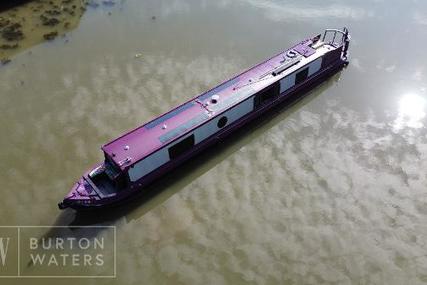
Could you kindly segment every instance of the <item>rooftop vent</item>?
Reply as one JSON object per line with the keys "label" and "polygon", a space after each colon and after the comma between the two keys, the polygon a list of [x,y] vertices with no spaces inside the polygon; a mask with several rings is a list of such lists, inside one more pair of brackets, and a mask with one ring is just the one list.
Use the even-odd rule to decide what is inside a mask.
{"label": "rooftop vent", "polygon": [[213,95],[211,98],[211,102],[212,104],[216,104],[218,102],[219,98],[219,96],[217,95]]}

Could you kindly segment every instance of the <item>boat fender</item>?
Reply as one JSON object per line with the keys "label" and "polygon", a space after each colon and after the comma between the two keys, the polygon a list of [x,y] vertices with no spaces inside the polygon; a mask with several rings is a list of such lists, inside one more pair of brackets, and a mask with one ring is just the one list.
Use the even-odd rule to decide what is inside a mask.
{"label": "boat fender", "polygon": [[59,203],[58,204],[58,208],[61,210],[68,208],[69,207],[64,201]]}

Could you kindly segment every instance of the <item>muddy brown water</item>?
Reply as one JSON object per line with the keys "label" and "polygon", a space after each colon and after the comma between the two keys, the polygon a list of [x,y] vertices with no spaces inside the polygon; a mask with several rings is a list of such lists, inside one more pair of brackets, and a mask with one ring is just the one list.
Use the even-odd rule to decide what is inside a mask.
{"label": "muddy brown water", "polygon": [[[40,38],[49,28],[25,26],[25,37],[16,51],[1,51],[13,61],[0,67],[0,172],[1,190],[0,226],[48,226],[38,232],[38,237],[71,235],[51,226],[115,226],[117,232],[116,277],[104,279],[41,278],[0,279],[1,284],[163,284],[427,284],[427,131],[427,77],[425,49],[427,42],[427,5],[422,1],[286,1],[260,0],[216,1],[149,1],[125,0],[91,6],[67,20],[72,24],[58,31],[56,39],[47,42]],[[291,45],[326,28],[348,26],[352,36],[350,66],[307,94],[302,100],[281,108],[195,159],[151,187],[148,192],[126,207],[97,214],[77,214],[72,211],[59,212],[56,205],[82,172],[103,158],[99,147],[110,140]],[[73,229],[72,235],[103,237],[110,243],[114,237],[99,229]],[[92,267],[74,269],[74,275],[108,275],[110,268]],[[32,18],[32,11],[21,7],[14,11],[15,17]],[[44,273],[54,275],[59,270],[53,266]],[[114,259],[110,252],[105,261]],[[28,263],[23,270],[32,270]]]}

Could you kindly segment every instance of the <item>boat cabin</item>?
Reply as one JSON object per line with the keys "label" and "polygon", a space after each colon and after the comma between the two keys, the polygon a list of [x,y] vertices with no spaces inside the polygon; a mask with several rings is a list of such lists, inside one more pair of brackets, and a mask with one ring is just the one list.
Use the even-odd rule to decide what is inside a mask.
{"label": "boat cabin", "polygon": [[[335,62],[346,57],[346,38],[345,31],[327,30],[322,39],[320,35],[302,42],[212,89],[190,100],[144,125],[137,128],[110,142],[102,147],[105,157],[104,169],[95,175],[92,179],[94,184],[106,189],[107,193],[116,189],[123,189],[130,184],[137,183],[158,169],[174,161],[182,159],[196,147],[217,136],[225,128],[231,125],[236,124],[247,116],[263,108],[278,99],[285,96],[323,69],[327,68]],[[332,35],[332,39],[327,40],[328,35]],[[336,36],[342,34],[340,39]]]}

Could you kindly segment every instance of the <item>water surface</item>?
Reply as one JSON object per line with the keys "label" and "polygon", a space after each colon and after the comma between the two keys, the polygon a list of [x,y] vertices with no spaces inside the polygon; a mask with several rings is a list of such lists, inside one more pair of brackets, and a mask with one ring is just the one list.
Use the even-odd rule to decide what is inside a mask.
{"label": "water surface", "polygon": [[[30,44],[10,56],[13,62],[0,67],[0,139],[1,225],[113,225],[117,227],[117,278],[96,280],[101,284],[422,284],[427,282],[427,191],[427,131],[427,84],[425,48],[427,44],[427,5],[422,1],[284,1],[262,0],[216,1],[150,1],[124,0],[108,6],[90,7],[78,19],[78,24],[53,41]],[[151,188],[158,195],[148,195],[127,208],[96,216],[77,215],[72,211],[59,212],[56,205],[82,172],[103,158],[99,146],[137,126],[308,36],[314,35],[326,28],[340,28],[347,25],[352,36],[350,65],[295,104],[279,110],[196,159]],[[7,280],[1,284],[56,284],[59,280]],[[95,280],[82,279],[81,284],[94,284]],[[63,284],[74,284],[76,280],[66,279]]]}

